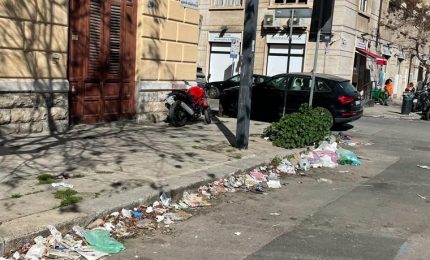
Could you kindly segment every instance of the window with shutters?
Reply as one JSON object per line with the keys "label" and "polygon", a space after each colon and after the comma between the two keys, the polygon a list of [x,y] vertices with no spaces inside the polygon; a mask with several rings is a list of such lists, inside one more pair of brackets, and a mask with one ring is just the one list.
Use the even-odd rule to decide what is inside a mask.
{"label": "window with shutters", "polygon": [[359,7],[359,11],[364,12],[362,13],[366,13],[367,12],[368,0],[360,0]]}
{"label": "window with shutters", "polygon": [[121,41],[121,5],[111,5],[110,21],[110,25],[109,46],[109,68],[108,72],[112,75],[118,75],[118,77],[120,73]]}
{"label": "window with shutters", "polygon": [[101,41],[102,19],[101,21],[102,15],[102,4],[101,0],[94,0],[90,2],[90,12],[89,17],[90,21],[89,36],[89,45],[88,60],[87,65],[88,77],[97,77],[100,73],[101,48]]}

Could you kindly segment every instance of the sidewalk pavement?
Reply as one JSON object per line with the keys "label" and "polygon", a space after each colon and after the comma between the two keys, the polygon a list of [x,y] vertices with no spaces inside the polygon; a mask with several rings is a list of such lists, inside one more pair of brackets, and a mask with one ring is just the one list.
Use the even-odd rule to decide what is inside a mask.
{"label": "sidewalk pavement", "polygon": [[422,116],[421,113],[410,113],[409,115],[405,115],[401,114],[401,106],[397,105],[387,106],[376,104],[372,107],[365,107],[364,110],[364,117],[373,117],[377,118],[394,119],[415,120],[421,120]]}
{"label": "sidewalk pavement", "polygon": [[[267,123],[252,122],[249,149],[243,151],[232,148],[228,141],[234,142],[236,120],[223,118],[210,125],[199,122],[180,128],[171,127],[166,124],[142,125],[126,122],[95,126],[78,126],[64,134],[58,135],[0,136],[0,232],[0,255],[47,231],[46,226],[51,224],[62,230],[70,228],[74,224],[85,225],[99,216],[122,208],[144,203],[154,199],[162,192],[171,192],[172,198],[184,190],[269,161],[276,155],[285,155],[294,151],[274,147],[271,143],[261,138],[261,134]],[[43,174],[62,175],[71,177],[63,181],[72,185],[84,200],[74,206],[59,208],[60,201],[54,198],[55,189],[48,185],[38,185],[37,176]]]}

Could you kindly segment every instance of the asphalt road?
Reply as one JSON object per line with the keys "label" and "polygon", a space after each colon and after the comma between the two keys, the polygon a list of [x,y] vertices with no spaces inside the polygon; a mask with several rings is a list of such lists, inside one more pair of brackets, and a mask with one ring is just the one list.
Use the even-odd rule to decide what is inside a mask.
{"label": "asphalt road", "polygon": [[[239,193],[227,194],[219,198],[213,207],[195,212],[195,216],[187,221],[175,224],[171,234],[156,233],[151,235],[145,235],[125,241],[127,251],[109,258],[114,259],[326,259],[430,259],[430,170],[418,168],[417,164],[430,165],[430,122],[367,118],[363,118],[353,124],[346,132],[353,136],[354,140],[374,142],[373,146],[361,146],[353,148],[361,158],[364,165],[357,167],[348,167],[344,166],[334,169],[315,169],[307,177],[290,177],[282,180],[284,185],[281,189],[269,191],[267,195],[248,193]],[[333,184],[317,182],[320,177],[331,179]],[[348,173],[338,172],[347,169]]]}

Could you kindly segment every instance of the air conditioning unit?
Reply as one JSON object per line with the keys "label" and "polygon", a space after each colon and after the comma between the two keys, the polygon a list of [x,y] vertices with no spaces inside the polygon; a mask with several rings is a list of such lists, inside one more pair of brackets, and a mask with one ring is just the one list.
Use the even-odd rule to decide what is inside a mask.
{"label": "air conditioning unit", "polygon": [[277,18],[276,20],[274,14],[267,14],[265,15],[264,16],[263,27],[266,28],[270,28],[279,27],[279,23]]}
{"label": "air conditioning unit", "polygon": [[307,27],[305,23],[305,20],[302,18],[295,18],[291,19],[291,17],[288,21],[288,26],[294,27],[297,28],[305,28]]}

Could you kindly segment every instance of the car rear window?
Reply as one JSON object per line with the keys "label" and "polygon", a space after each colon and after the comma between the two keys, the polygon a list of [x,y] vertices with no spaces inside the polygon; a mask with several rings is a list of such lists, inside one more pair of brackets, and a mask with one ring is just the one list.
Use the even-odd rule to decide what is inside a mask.
{"label": "car rear window", "polygon": [[339,82],[338,84],[342,90],[342,91],[344,94],[353,96],[356,95],[357,91],[356,88],[348,81],[344,81],[346,82]]}

